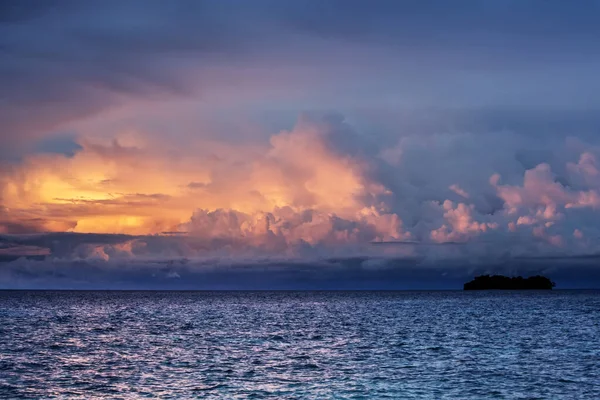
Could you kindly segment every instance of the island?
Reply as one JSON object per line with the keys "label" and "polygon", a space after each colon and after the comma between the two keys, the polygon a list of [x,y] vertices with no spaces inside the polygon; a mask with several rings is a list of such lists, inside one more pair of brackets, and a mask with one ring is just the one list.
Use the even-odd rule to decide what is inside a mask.
{"label": "island", "polygon": [[510,277],[499,275],[482,275],[476,277],[471,281],[464,284],[464,290],[551,290],[556,284],[546,277],[538,275],[525,278],[520,276],[516,277]]}

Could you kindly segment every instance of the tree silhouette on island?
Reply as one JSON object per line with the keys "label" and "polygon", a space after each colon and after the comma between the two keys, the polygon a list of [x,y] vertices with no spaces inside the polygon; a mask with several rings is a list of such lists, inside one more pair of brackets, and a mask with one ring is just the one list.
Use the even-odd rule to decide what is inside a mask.
{"label": "tree silhouette on island", "polygon": [[464,284],[464,290],[551,290],[556,284],[546,277],[540,275],[524,278],[520,276],[516,277],[510,277],[499,275],[482,275],[476,277],[471,281]]}

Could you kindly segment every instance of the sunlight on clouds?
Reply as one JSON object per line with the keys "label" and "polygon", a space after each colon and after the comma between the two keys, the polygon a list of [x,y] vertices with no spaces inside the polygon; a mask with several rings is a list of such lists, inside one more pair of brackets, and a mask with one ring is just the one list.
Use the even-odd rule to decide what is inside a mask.
{"label": "sunlight on clouds", "polygon": [[[29,212],[51,221],[73,223],[75,232],[88,232],[145,234],[178,230],[201,210],[209,215],[218,209],[235,210],[231,218],[240,218],[239,226],[228,228],[229,233],[233,228],[243,236],[260,231],[255,220],[265,213],[277,221],[278,231],[288,229],[283,221],[307,210],[315,213],[307,220],[302,216],[301,229],[296,227],[294,233],[285,235],[288,239],[295,235],[308,243],[323,240],[333,229],[333,214],[351,221],[366,221],[386,233],[378,238],[399,237],[400,224],[394,218],[377,221],[382,212],[359,199],[372,191],[386,191],[381,185],[366,182],[359,160],[336,153],[328,142],[329,126],[302,120],[294,129],[274,135],[260,153],[231,145],[231,151],[218,146],[219,155],[212,153],[206,143],[191,141],[189,148],[172,152],[168,141],[154,142],[137,133],[128,132],[111,140],[93,142],[81,139],[82,150],[70,159],[61,155],[31,156],[25,163],[14,170],[3,190],[4,203],[8,207]],[[288,218],[278,210],[289,209]],[[270,232],[269,228],[262,228],[263,233]],[[46,228],[55,226],[47,223]]]}
{"label": "sunlight on clouds", "polygon": [[[492,237],[497,244],[510,243],[511,251],[518,255],[572,248],[582,252],[599,233],[597,227],[600,190],[595,149],[584,144],[559,163],[535,162],[525,169],[515,157],[522,143],[513,136],[500,135],[441,134],[430,137],[408,136],[400,138],[393,151],[403,156],[386,160],[386,148],[372,147],[340,118],[312,119],[303,115],[292,129],[279,132],[261,144],[232,143],[189,136],[185,145],[167,138],[129,129],[106,138],[82,135],[79,141],[81,148],[72,158],[59,154],[31,155],[2,174],[0,223],[3,232],[64,231],[147,235],[173,231],[198,241],[195,248],[177,249],[185,254],[198,254],[209,249],[226,252],[255,250],[282,254],[301,251],[307,246],[314,248],[392,241],[397,242],[414,241],[426,243],[471,242]],[[491,144],[504,150],[491,163],[484,150]],[[557,147],[556,153],[563,155],[564,149]]]}

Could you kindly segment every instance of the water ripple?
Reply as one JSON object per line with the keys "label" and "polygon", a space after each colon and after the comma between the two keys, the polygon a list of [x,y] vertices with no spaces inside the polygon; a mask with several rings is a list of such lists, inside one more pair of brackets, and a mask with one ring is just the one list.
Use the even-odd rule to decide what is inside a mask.
{"label": "water ripple", "polygon": [[375,398],[431,399],[500,398],[600,398],[600,291],[557,291],[549,292],[494,292],[490,293],[454,292],[0,292],[0,398],[126,398],[271,398],[275,399],[330,398],[366,399]]}

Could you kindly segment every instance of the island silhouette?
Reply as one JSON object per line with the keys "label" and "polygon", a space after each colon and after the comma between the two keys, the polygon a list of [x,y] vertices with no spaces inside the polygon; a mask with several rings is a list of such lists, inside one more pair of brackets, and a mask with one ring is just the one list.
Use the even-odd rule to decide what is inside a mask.
{"label": "island silhouette", "polygon": [[499,275],[482,275],[476,277],[471,281],[464,284],[464,290],[551,290],[556,284],[546,277],[539,275],[524,278],[520,276],[516,277],[510,277]]}

